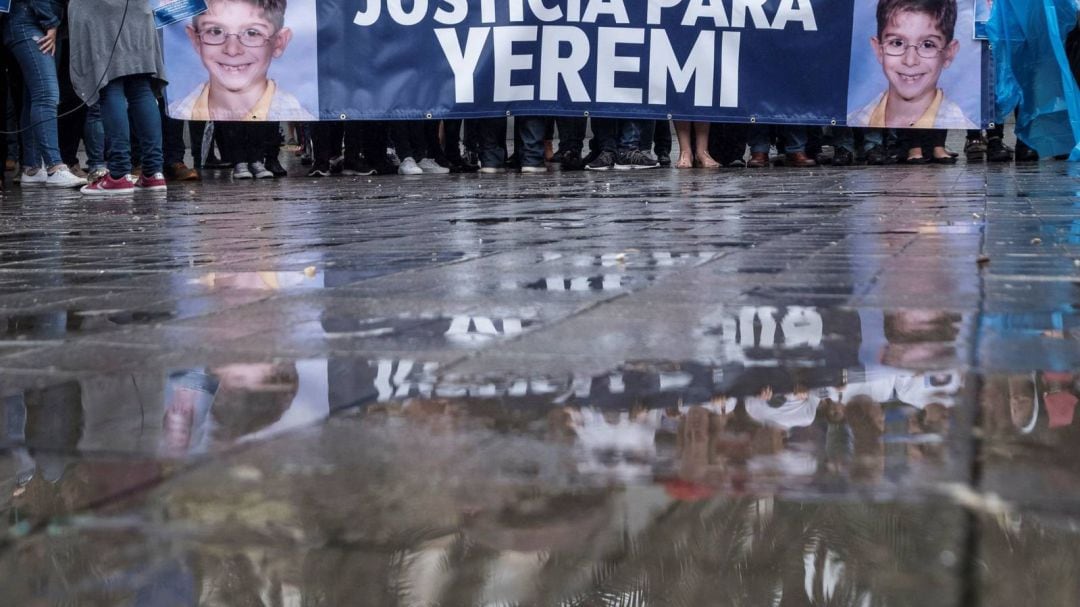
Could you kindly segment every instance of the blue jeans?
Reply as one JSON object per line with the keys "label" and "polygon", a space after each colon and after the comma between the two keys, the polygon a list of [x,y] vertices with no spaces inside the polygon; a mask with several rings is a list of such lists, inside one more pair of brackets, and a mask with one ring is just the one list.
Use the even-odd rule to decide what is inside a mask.
{"label": "blue jeans", "polygon": [[[807,140],[807,131],[805,126],[794,125],[780,127],[783,139],[784,153],[791,154],[805,151]],[[755,124],[749,128],[748,139],[751,153],[768,153],[771,146],[769,137],[770,129],[769,125]]]}
{"label": "blue jeans", "polygon": [[158,105],[152,89],[150,76],[144,74],[121,77],[110,81],[101,91],[100,104],[104,130],[109,141],[108,158],[108,168],[112,177],[118,179],[130,173],[132,165],[131,158],[131,126],[134,126],[135,135],[140,151],[143,174],[150,175],[161,172],[163,163],[162,140],[162,130]]}
{"label": "blue jeans", "polygon": [[517,116],[515,120],[515,130],[521,142],[521,148],[517,152],[521,167],[537,167],[544,166],[544,142],[547,118],[535,116]]}
{"label": "blue jeans", "polygon": [[86,119],[83,136],[88,168],[92,171],[106,167],[105,158],[105,136],[101,113],[100,102],[87,107]]}
{"label": "blue jeans", "polygon": [[57,108],[60,96],[55,60],[52,56],[42,53],[34,40],[24,40],[9,46],[23,74],[24,90],[20,129],[22,130],[22,165],[26,167],[51,167],[62,162],[58,144],[57,125]]}
{"label": "blue jeans", "polygon": [[592,122],[593,137],[598,140],[600,151],[619,152],[626,152],[640,149],[642,139],[643,121],[626,119],[594,118]]}

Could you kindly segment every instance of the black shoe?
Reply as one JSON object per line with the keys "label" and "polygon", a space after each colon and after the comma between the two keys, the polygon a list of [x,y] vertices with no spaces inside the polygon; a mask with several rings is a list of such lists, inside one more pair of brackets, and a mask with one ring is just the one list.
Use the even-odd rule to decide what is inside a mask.
{"label": "black shoe", "polygon": [[951,165],[957,164],[958,158],[950,155],[947,155],[943,157],[931,157],[930,162],[934,164]]}
{"label": "black shoe", "polygon": [[343,155],[333,157],[329,162],[330,173],[335,175],[342,174],[343,169],[345,160]]}
{"label": "black shoe", "polygon": [[1006,145],[1000,137],[993,137],[988,140],[987,147],[987,159],[991,162],[1010,162],[1013,158],[1013,150]]}
{"label": "black shoe", "polygon": [[508,157],[505,162],[505,167],[508,171],[512,171],[519,170],[521,167],[520,159],[517,153],[515,152]]}
{"label": "black shoe", "polygon": [[451,173],[470,173],[477,172],[479,168],[478,164],[471,163],[464,157],[459,154],[451,154],[443,156],[441,160],[445,161],[445,163],[440,161],[439,163],[450,168]]}
{"label": "black shoe", "polygon": [[979,138],[969,138],[965,140],[964,152],[966,159],[970,162],[980,162],[986,159],[987,151],[987,140],[979,136]]}
{"label": "black shoe", "polygon": [[552,164],[559,164],[562,171],[572,171],[583,170],[585,166],[580,150],[567,149],[560,150],[555,154],[551,160]]}
{"label": "black shoe", "polygon": [[658,160],[648,153],[638,150],[632,150],[618,153],[614,167],[616,170],[635,170],[656,168],[660,166]]}
{"label": "black shoe", "polygon": [[284,177],[288,175],[288,171],[283,166],[276,155],[271,156],[267,156],[264,162],[266,169],[273,173],[275,177]]}
{"label": "black shoe", "polygon": [[879,166],[889,164],[887,155],[885,149],[880,145],[874,145],[867,150],[865,156],[867,165]]}
{"label": "black shoe", "polygon": [[832,166],[851,166],[854,162],[854,157],[853,152],[842,147],[836,147],[834,153],[832,160]]}
{"label": "black shoe", "polygon": [[584,167],[588,170],[597,171],[606,171],[614,168],[615,164],[615,153],[608,151],[602,151],[590,162]]}
{"label": "black shoe", "polygon": [[376,170],[368,164],[363,158],[358,157],[344,160],[341,171],[342,174],[348,176],[368,176],[376,174]]}
{"label": "black shoe", "polygon": [[308,177],[328,177],[331,173],[331,168],[329,162],[320,160],[320,161],[315,162],[310,170],[307,174]]}
{"label": "black shoe", "polygon": [[1037,162],[1040,158],[1038,152],[1018,139],[1015,148],[1015,158],[1016,162]]}
{"label": "black shoe", "polygon": [[670,167],[672,163],[670,157],[670,153],[657,153],[657,157],[660,167]]}
{"label": "black shoe", "polygon": [[924,165],[930,163],[931,161],[930,159],[924,156],[918,156],[914,157],[908,157],[904,159],[904,164],[915,165]]}

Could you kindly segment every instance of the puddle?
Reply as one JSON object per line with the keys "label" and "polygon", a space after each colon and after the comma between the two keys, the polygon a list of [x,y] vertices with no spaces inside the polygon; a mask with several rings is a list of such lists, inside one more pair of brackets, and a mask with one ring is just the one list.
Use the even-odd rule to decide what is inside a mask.
{"label": "puddle", "polygon": [[3,331],[0,335],[0,340],[48,340],[63,339],[72,334],[85,334],[123,326],[161,323],[176,317],[177,313],[173,311],[80,310],[58,310],[28,314],[0,315]]}

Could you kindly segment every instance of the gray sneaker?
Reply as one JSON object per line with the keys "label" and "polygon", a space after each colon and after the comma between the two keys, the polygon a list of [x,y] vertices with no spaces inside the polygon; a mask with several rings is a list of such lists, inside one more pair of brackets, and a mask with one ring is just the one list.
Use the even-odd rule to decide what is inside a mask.
{"label": "gray sneaker", "polygon": [[620,152],[617,157],[614,167],[617,170],[632,170],[656,168],[660,166],[658,160],[650,154],[637,150],[632,150],[625,152]]}
{"label": "gray sneaker", "polygon": [[604,171],[612,169],[615,165],[615,154],[609,151],[603,151],[597,155],[595,159],[588,163],[585,168],[592,171]]}
{"label": "gray sneaker", "polygon": [[234,168],[232,175],[232,178],[236,180],[247,179],[253,179],[253,174],[250,169],[248,163],[237,163]]}

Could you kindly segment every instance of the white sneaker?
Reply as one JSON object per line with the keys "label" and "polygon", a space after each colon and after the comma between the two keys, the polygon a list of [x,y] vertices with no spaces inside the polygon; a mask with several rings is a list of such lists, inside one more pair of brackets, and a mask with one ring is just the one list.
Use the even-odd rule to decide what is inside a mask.
{"label": "white sneaker", "polygon": [[506,169],[502,167],[482,167],[479,169],[479,173],[486,174],[497,174],[506,172]]}
{"label": "white sneaker", "polygon": [[233,180],[252,179],[253,175],[249,167],[248,163],[237,163],[234,168],[232,175]]}
{"label": "white sneaker", "polygon": [[61,164],[57,166],[53,172],[47,175],[45,184],[47,187],[68,188],[80,188],[87,184],[87,179],[83,177],[79,177],[72,173],[66,165]]}
{"label": "white sneaker", "polygon": [[417,175],[422,174],[425,172],[415,161],[412,157],[407,157],[403,159],[398,167],[398,173],[402,175]]}
{"label": "white sneaker", "polygon": [[548,168],[543,165],[539,166],[522,166],[520,170],[522,174],[523,173],[544,173],[548,172]]}
{"label": "white sneaker", "polygon": [[434,160],[429,158],[425,158],[420,161],[418,165],[424,173],[437,174],[448,174],[451,170],[448,168],[440,165]]}
{"label": "white sneaker", "polygon": [[250,172],[254,177],[256,179],[274,178],[274,174],[266,168],[262,162],[253,162],[249,164]]}
{"label": "white sneaker", "polygon": [[24,169],[19,175],[18,183],[23,187],[29,187],[45,185],[47,182],[47,174],[45,170],[39,167],[38,168]]}

